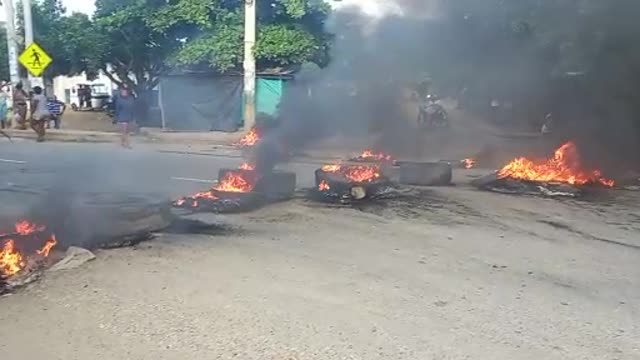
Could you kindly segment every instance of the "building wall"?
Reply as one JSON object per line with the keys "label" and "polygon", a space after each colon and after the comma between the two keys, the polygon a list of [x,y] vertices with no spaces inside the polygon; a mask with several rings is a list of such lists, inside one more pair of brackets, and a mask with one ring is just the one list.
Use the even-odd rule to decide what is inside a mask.
{"label": "building wall", "polygon": [[91,81],[87,80],[86,75],[82,74],[77,76],[59,76],[53,79],[53,94],[60,100],[70,104],[74,103],[78,106],[77,90],[79,85],[102,85],[106,92],[110,95],[117,89],[117,85],[102,73],[100,73],[97,79]]}

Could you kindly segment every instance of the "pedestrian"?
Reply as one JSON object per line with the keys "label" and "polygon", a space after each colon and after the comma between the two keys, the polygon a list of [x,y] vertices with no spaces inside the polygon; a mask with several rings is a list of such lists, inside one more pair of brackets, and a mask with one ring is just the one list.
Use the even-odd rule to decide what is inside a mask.
{"label": "pedestrian", "polygon": [[47,121],[47,128],[50,128],[51,119],[54,123],[55,129],[60,129],[61,120],[64,113],[66,109],[66,104],[61,101],[60,102],[54,94],[53,96],[48,99],[47,106],[50,116],[50,121]]}
{"label": "pedestrian", "polygon": [[92,88],[88,85],[86,85],[85,88],[85,99],[86,107],[87,109],[91,109],[93,108],[92,103]]}
{"label": "pedestrian", "polygon": [[85,90],[84,85],[80,84],[79,84],[77,89],[77,93],[79,105],[79,109],[81,109],[84,107],[85,101]]}
{"label": "pedestrian", "polygon": [[49,121],[50,117],[49,111],[47,107],[47,98],[43,93],[43,89],[38,86],[33,88],[34,97],[31,100],[31,125],[32,129],[36,132],[37,136],[37,142],[43,142],[45,135],[45,124]]}
{"label": "pedestrian", "polygon": [[14,117],[18,125],[18,130],[27,130],[26,123],[28,108],[27,103],[29,99],[28,95],[24,89],[22,83],[17,83],[14,89],[13,96],[13,105]]}
{"label": "pedestrian", "polygon": [[10,120],[8,114],[8,104],[9,96],[7,92],[6,93],[5,88],[3,85],[1,89],[0,87],[0,129],[4,129],[10,127]]}
{"label": "pedestrian", "polygon": [[123,87],[115,98],[115,117],[120,127],[121,135],[121,146],[125,148],[131,148],[129,137],[130,125],[134,123],[135,103],[135,99],[128,88]]}

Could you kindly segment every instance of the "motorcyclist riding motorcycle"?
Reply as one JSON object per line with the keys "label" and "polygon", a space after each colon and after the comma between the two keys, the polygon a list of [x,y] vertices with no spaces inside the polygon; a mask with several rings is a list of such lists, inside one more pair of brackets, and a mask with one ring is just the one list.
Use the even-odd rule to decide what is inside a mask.
{"label": "motorcyclist riding motorcycle", "polygon": [[439,100],[437,96],[429,93],[421,102],[419,106],[418,125],[428,128],[444,128],[449,127],[449,119],[447,111],[444,108],[438,101]]}

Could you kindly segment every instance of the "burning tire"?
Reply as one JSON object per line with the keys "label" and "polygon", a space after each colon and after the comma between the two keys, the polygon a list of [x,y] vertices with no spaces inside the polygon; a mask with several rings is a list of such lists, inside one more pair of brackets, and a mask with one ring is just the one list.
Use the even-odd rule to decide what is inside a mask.
{"label": "burning tire", "polygon": [[280,201],[290,199],[293,195],[295,191],[297,178],[295,173],[274,170],[274,171],[264,174],[260,174],[254,170],[222,169],[219,172],[219,179],[223,179],[228,173],[241,173],[244,178],[253,179],[255,185],[251,191],[261,195],[266,201]]}
{"label": "burning tire", "polygon": [[439,186],[450,185],[452,181],[452,168],[451,164],[444,162],[423,163],[415,162],[398,162],[399,170],[399,182],[403,184],[423,186]]}
{"label": "burning tire", "polygon": [[357,166],[327,165],[315,171],[316,191],[325,199],[332,199],[347,203],[353,200],[360,201],[374,196],[380,193],[382,189],[388,188],[389,182],[387,178],[382,175],[380,166],[376,165]]}

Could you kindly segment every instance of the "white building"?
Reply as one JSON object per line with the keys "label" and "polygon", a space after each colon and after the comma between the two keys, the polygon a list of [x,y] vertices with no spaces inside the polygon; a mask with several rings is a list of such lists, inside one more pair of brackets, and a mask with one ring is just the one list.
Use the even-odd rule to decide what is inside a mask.
{"label": "white building", "polygon": [[53,94],[60,100],[70,105],[79,105],[77,90],[79,85],[88,85],[92,87],[92,96],[107,95],[111,96],[115,90],[117,90],[117,85],[101,72],[95,80],[88,80],[85,74],[74,76],[59,76],[53,79]]}

